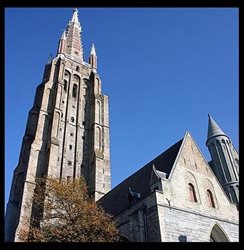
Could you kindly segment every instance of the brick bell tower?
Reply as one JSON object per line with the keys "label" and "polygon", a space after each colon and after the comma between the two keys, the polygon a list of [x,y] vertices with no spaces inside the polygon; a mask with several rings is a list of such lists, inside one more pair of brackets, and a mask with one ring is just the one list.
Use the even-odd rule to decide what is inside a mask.
{"label": "brick bell tower", "polygon": [[101,79],[97,72],[97,58],[94,43],[89,57],[89,64],[83,61],[83,50],[81,38],[81,27],[78,17],[78,10],[74,9],[72,17],[63,33],[59,42],[57,54],[54,59],[50,58],[45,68],[42,82],[37,87],[33,106],[30,110],[23,140],[18,164],[14,171],[10,195],[5,218],[5,241],[23,241],[19,237],[19,232],[24,228],[28,231],[33,212],[33,197],[35,190],[35,177],[51,176],[66,180],[79,177],[83,175],[87,183],[90,196],[94,197],[95,202],[111,189],[110,157],[108,96],[101,94]]}

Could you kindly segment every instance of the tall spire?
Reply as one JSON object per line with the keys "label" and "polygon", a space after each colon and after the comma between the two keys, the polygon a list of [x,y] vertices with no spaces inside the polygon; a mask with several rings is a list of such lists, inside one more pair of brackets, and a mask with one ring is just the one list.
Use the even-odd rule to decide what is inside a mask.
{"label": "tall spire", "polygon": [[65,31],[62,35],[61,40],[63,40],[62,44],[61,45],[63,46],[59,46],[58,53],[62,53],[72,58],[73,59],[83,62],[83,49],[82,45],[81,36],[80,34],[82,30],[81,27],[78,17],[78,10],[76,7],[73,11],[72,17],[70,21],[69,21]]}
{"label": "tall spire", "polygon": [[78,23],[80,25],[78,17],[78,10],[76,7],[73,11],[73,13],[72,17],[71,22]]}
{"label": "tall spire", "polygon": [[227,136],[223,131],[217,124],[213,119],[210,114],[208,114],[209,120],[208,124],[208,128],[207,143],[209,139],[216,136],[222,135]]}

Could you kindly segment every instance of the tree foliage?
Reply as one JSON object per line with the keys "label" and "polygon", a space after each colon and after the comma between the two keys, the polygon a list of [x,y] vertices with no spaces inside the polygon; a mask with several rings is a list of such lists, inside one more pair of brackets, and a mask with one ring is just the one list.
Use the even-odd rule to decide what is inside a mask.
{"label": "tree foliage", "polygon": [[110,215],[106,214],[102,208],[87,195],[87,188],[83,178],[65,182],[61,182],[57,179],[47,178],[49,179],[39,179],[37,182],[36,190],[34,198],[35,210],[35,220],[32,221],[29,234],[28,241],[35,242],[111,242],[118,241],[119,235],[117,228]]}

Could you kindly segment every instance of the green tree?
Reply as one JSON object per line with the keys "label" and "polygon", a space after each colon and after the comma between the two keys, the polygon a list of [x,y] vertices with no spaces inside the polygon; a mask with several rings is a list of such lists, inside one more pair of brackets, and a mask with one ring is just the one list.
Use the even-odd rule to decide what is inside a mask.
{"label": "green tree", "polygon": [[114,242],[119,240],[119,233],[110,215],[105,213],[103,209],[87,195],[87,188],[83,178],[60,182],[58,179],[49,178],[45,179],[38,179],[34,197],[35,207],[35,220],[32,221],[29,233],[28,241],[31,242]]}

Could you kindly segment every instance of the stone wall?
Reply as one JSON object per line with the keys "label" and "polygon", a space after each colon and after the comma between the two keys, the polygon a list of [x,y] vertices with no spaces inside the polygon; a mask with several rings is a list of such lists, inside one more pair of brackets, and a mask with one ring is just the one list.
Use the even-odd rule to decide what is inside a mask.
{"label": "stone wall", "polygon": [[218,225],[224,232],[227,236],[228,240],[232,242],[239,242],[239,228],[238,224],[222,219],[216,218],[218,217],[209,216],[192,211],[180,209],[173,207],[169,208],[169,207],[159,205],[158,209],[159,213],[159,216],[161,231],[162,242],[179,242],[179,236],[187,236],[187,242],[209,242],[210,238],[211,230],[213,229],[214,225]]}

